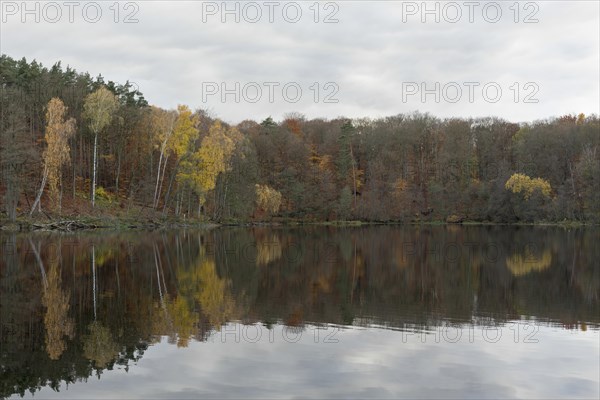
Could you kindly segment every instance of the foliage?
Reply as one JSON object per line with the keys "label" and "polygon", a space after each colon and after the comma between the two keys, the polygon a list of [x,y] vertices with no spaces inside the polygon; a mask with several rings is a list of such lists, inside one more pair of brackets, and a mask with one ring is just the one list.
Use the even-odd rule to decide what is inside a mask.
{"label": "foliage", "polygon": [[[119,215],[121,209],[153,219],[160,216],[208,218],[217,221],[245,221],[270,215],[293,219],[327,221],[338,218],[368,221],[400,221],[445,220],[452,215],[466,220],[499,222],[572,220],[586,222],[600,222],[600,121],[597,115],[570,115],[518,124],[498,118],[440,118],[417,112],[372,119],[307,119],[299,113],[287,113],[281,122],[269,117],[260,122],[248,120],[232,125],[216,119],[208,111],[180,105],[175,110],[149,106],[141,93],[128,82],[121,84],[63,67],[58,62],[48,69],[36,61],[16,60],[4,55],[0,56],[0,113],[0,206],[11,221],[27,210],[33,211],[30,199],[40,197],[34,204],[52,209],[58,197],[62,214],[83,215],[93,210],[80,200],[82,193],[96,201],[96,186],[102,187],[111,198],[110,204],[93,213]],[[50,196],[41,196],[45,181],[40,186],[40,173],[49,180]]]}
{"label": "foliage", "polygon": [[115,112],[119,105],[117,97],[105,87],[102,86],[86,97],[82,117],[88,121],[88,125],[94,136],[93,153],[91,202],[92,207],[95,205],[96,191],[97,167],[98,163],[97,159],[98,137],[99,133],[107,127],[111,121]]}
{"label": "foliage", "polygon": [[66,164],[70,163],[70,152],[69,141],[75,132],[75,119],[71,118],[65,121],[65,116],[67,109],[59,98],[52,98],[48,104],[46,116],[47,124],[45,139],[48,146],[43,153],[44,166],[47,170],[49,186],[51,197],[56,204],[58,202],[59,190],[59,183],[61,179],[61,168]]}
{"label": "foliage", "polygon": [[180,171],[178,177],[181,183],[191,186],[203,203],[207,193],[215,188],[218,176],[229,168],[229,162],[235,146],[236,131],[228,132],[218,120],[211,128],[208,135],[204,137],[198,150],[188,159],[182,162]]}
{"label": "foliage", "polygon": [[83,119],[87,120],[90,130],[95,134],[100,133],[103,129],[109,125],[113,117],[113,113],[118,109],[118,99],[113,93],[103,86],[87,96],[84,105],[84,110],[82,115]]}
{"label": "foliage", "polygon": [[338,213],[341,218],[344,219],[348,218],[352,205],[352,193],[351,189],[346,185],[342,190],[340,196],[338,206]]}
{"label": "foliage", "polygon": [[198,122],[198,117],[194,115],[187,105],[179,105],[177,111],[177,118],[176,118],[172,136],[174,136],[170,142],[171,150],[175,153],[176,157],[180,158],[192,152],[194,143],[198,136],[198,130],[195,126]]}
{"label": "foliage", "polygon": [[551,187],[547,180],[540,178],[535,178],[533,179],[526,175],[518,173],[514,173],[507,181],[505,185],[506,189],[514,193],[523,193],[525,200],[529,200],[533,193],[537,190],[545,197],[550,197],[551,193]]}
{"label": "foliage", "polygon": [[281,205],[282,199],[281,193],[266,185],[262,185],[256,184],[256,201],[258,208],[259,208],[270,214],[274,214],[278,212]]}
{"label": "foliage", "polygon": [[106,202],[110,203],[114,200],[114,196],[103,187],[99,185],[96,189],[96,195],[97,199],[100,199]]}

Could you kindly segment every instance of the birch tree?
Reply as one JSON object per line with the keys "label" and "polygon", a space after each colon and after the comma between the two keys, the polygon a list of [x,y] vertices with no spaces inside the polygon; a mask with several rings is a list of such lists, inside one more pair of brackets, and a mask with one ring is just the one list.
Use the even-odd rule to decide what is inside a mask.
{"label": "birch tree", "polygon": [[103,86],[86,97],[84,105],[84,111],[83,116],[88,122],[88,126],[94,135],[93,156],[92,190],[91,199],[92,207],[95,206],[96,183],[97,175],[97,158],[98,136],[111,122],[113,114],[118,109],[118,100],[116,96],[105,87]]}
{"label": "birch tree", "polygon": [[162,189],[166,168],[169,156],[169,146],[177,117],[177,113],[174,111],[167,111],[156,107],[152,107],[152,117],[151,115],[152,126],[156,138],[159,142],[159,148],[160,152],[153,200],[153,208],[157,209]]}
{"label": "birch tree", "polygon": [[46,128],[45,139],[47,146],[43,153],[43,171],[42,182],[31,210],[30,215],[34,213],[36,207],[41,211],[41,198],[47,182],[49,182],[51,199],[53,204],[58,206],[59,212],[61,208],[61,204],[59,196],[59,184],[61,180],[63,165],[70,163],[70,149],[68,141],[73,135],[75,131],[75,118],[65,119],[67,108],[59,98],[52,98],[48,104],[46,114],[46,119],[47,123]]}
{"label": "birch tree", "polygon": [[198,125],[198,116],[193,114],[187,105],[178,105],[177,116],[175,120],[172,136],[169,142],[169,148],[176,158],[176,163],[170,179],[169,186],[165,198],[163,209],[163,215],[166,213],[174,181],[178,174],[180,168],[180,164],[192,155],[194,151],[194,146],[198,137],[199,131],[196,126]]}
{"label": "birch tree", "polygon": [[241,134],[235,128],[228,129],[222,125],[220,121],[216,121],[211,127],[208,135],[204,137],[198,150],[188,159],[182,162],[180,173],[178,175],[178,180],[188,186],[195,192],[199,199],[200,205],[204,203],[207,193],[215,188],[216,182],[220,174],[226,171],[230,168],[230,160],[237,142],[242,140]]}

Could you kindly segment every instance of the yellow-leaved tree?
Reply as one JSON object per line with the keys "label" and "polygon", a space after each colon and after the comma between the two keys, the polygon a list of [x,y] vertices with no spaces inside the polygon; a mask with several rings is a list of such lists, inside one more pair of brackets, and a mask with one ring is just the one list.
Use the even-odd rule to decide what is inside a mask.
{"label": "yellow-leaved tree", "polygon": [[544,197],[550,197],[552,190],[549,182],[541,178],[531,178],[525,174],[515,173],[509,178],[505,184],[505,188],[514,193],[523,193],[525,200],[528,200],[537,189]]}
{"label": "yellow-leaved tree", "polygon": [[237,129],[225,127],[218,119],[211,127],[207,136],[204,137],[198,150],[188,158],[181,163],[181,167],[178,177],[178,181],[192,189],[198,197],[200,206],[205,202],[207,193],[214,189],[219,175],[231,168],[231,158],[237,143],[244,139]]}
{"label": "yellow-leaved tree", "polygon": [[45,139],[47,146],[43,153],[43,171],[42,182],[31,210],[30,215],[38,208],[41,212],[41,198],[46,184],[48,181],[52,203],[60,212],[61,204],[59,193],[59,187],[62,175],[62,167],[70,162],[70,149],[68,141],[73,135],[75,131],[75,118],[65,119],[67,108],[59,98],[52,98],[49,102],[46,109],[46,126]]}
{"label": "yellow-leaved tree", "polygon": [[279,210],[281,205],[282,199],[281,193],[274,189],[266,185],[255,184],[256,194],[256,199],[257,207],[265,212],[270,215],[276,214]]}
{"label": "yellow-leaved tree", "polygon": [[88,95],[85,100],[83,116],[88,122],[88,126],[94,135],[93,158],[92,191],[91,199],[92,207],[95,207],[97,167],[98,164],[97,159],[98,135],[109,125],[112,120],[113,116],[119,105],[118,98],[109,90],[103,86],[94,92]]}
{"label": "yellow-leaved tree", "polygon": [[[185,105],[179,105],[177,111],[177,118],[175,119],[173,131],[167,142],[168,147],[170,151],[176,158],[176,162],[173,173],[170,180],[168,189],[165,198],[163,209],[163,214],[166,213],[174,181],[180,174],[180,169],[194,153],[194,146],[199,134],[198,126],[199,118]],[[181,195],[181,193],[176,194]]]}

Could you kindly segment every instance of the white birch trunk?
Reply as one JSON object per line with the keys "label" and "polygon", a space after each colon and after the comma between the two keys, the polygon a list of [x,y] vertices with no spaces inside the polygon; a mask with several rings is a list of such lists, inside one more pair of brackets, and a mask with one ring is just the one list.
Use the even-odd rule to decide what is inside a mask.
{"label": "white birch trunk", "polygon": [[96,184],[97,166],[97,149],[98,133],[95,133],[94,141],[93,162],[93,167],[92,188],[92,199],[91,197],[92,207],[96,206],[95,205]]}
{"label": "white birch trunk", "polygon": [[29,215],[31,216],[35,211],[35,210],[37,206],[41,212],[41,199],[47,180],[48,174],[48,170],[46,166],[45,165],[44,169],[42,181],[41,186],[36,196],[36,198],[33,205]]}

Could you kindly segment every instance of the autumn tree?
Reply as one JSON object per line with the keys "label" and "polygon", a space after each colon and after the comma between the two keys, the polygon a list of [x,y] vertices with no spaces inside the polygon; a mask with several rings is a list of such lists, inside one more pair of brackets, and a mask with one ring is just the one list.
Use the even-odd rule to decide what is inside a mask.
{"label": "autumn tree", "polygon": [[531,178],[525,174],[515,173],[505,182],[505,189],[513,194],[511,201],[515,215],[520,220],[531,222],[536,220],[543,219],[547,212],[546,208],[552,195],[552,190],[550,184],[545,180],[541,178]]}
{"label": "autumn tree", "polygon": [[258,208],[263,211],[270,215],[276,214],[279,210],[282,201],[282,197],[281,193],[274,189],[266,185],[256,184],[256,203]]}
{"label": "autumn tree", "polygon": [[[0,205],[7,219],[15,221],[24,203],[28,212],[41,209],[45,185],[49,183],[51,203],[57,205],[70,184],[73,201],[89,177],[93,205],[98,182],[113,182],[116,198],[127,197],[127,210],[152,204],[151,209],[187,216],[196,207],[215,220],[246,220],[257,210],[255,183],[278,189],[282,199],[278,212],[282,217],[306,219],[351,218],[378,221],[461,218],[479,221],[514,222],[520,219],[600,221],[598,168],[600,155],[599,116],[575,114],[528,123],[513,123],[497,118],[441,119],[417,112],[373,119],[307,119],[299,113],[286,114],[280,123],[270,117],[260,122],[245,120],[234,130],[221,121],[218,134],[211,134],[215,119],[204,110],[190,111],[185,105],[171,111],[149,106],[139,91],[129,82],[122,84],[63,68],[59,62],[48,68],[37,62],[0,55]],[[48,106],[54,97],[60,97],[65,111],[91,133],[70,138],[52,134],[56,129],[48,129]],[[506,189],[506,183],[514,173],[542,179],[550,185],[552,194],[549,198],[540,190],[514,192]],[[119,213],[116,208],[106,208],[105,213]],[[70,157],[72,168],[65,170]]]}
{"label": "autumn tree", "polygon": [[169,156],[169,151],[170,141],[175,126],[175,122],[177,118],[177,113],[174,111],[168,111],[155,107],[151,107],[151,119],[152,123],[151,127],[154,132],[155,139],[158,143],[159,149],[159,162],[157,167],[156,180],[153,199],[153,207],[157,208],[160,197]]}
{"label": "autumn tree", "polygon": [[[210,129],[208,135],[202,141],[198,154],[200,160],[199,183],[200,183],[199,190],[200,190],[199,197],[203,199],[206,193],[215,189],[218,178],[224,173],[231,170],[231,158],[236,148],[244,139],[236,128],[226,128],[220,121],[216,121]],[[227,192],[227,187],[225,187],[225,197]]]}
{"label": "autumn tree", "polygon": [[526,175],[518,173],[514,173],[507,181],[505,185],[506,189],[514,193],[523,193],[525,200],[529,200],[533,193],[537,190],[546,197],[550,197],[551,193],[551,186],[547,181],[541,178],[533,178],[533,179]]}
{"label": "autumn tree", "polygon": [[354,153],[352,140],[356,130],[351,121],[347,120],[341,128],[339,139],[338,139],[340,148],[337,163],[338,169],[342,182],[346,182],[350,181],[353,193],[354,206],[356,207],[358,189],[357,170],[356,161]]}
{"label": "autumn tree", "polygon": [[92,187],[91,199],[92,207],[95,206],[96,189],[97,169],[98,164],[97,159],[98,135],[110,124],[114,113],[118,107],[118,98],[110,91],[106,87],[102,86],[94,92],[88,95],[85,100],[83,117],[88,121],[88,126],[94,135],[92,177]]}
{"label": "autumn tree", "polygon": [[61,208],[61,196],[59,196],[59,186],[62,180],[62,167],[66,164],[70,162],[70,153],[69,140],[73,135],[75,131],[75,118],[64,119],[67,109],[59,98],[52,98],[48,104],[46,116],[47,124],[46,128],[45,139],[47,146],[43,154],[43,164],[44,166],[41,185],[31,210],[30,215],[35,211],[36,207],[41,208],[41,199],[47,180],[49,181],[50,195],[53,204],[60,212]]}
{"label": "autumn tree", "polygon": [[[175,164],[171,176],[168,189],[165,195],[165,199],[163,209],[163,214],[165,214],[168,206],[174,181],[179,174],[181,164],[194,154],[195,147],[195,143],[199,135],[199,131],[196,126],[198,125],[198,116],[192,113],[188,106],[184,105],[179,105],[171,139],[169,147],[175,157]],[[179,208],[182,198],[182,194],[179,190],[177,193],[176,214],[178,214]]]}
{"label": "autumn tree", "polygon": [[235,147],[234,139],[239,135],[235,129],[227,130],[220,121],[216,121],[210,129],[208,135],[204,137],[199,148],[190,158],[183,161],[181,167],[181,171],[178,176],[179,180],[193,189],[199,200],[201,206],[204,202],[207,193],[215,188],[216,183],[218,176],[229,168],[229,161]]}
{"label": "autumn tree", "polygon": [[577,183],[581,190],[581,200],[586,219],[600,221],[600,153],[597,146],[588,145],[584,148],[579,161],[575,167],[576,171]]}
{"label": "autumn tree", "polygon": [[254,183],[258,181],[258,160],[255,147],[248,137],[236,129],[228,129],[228,136],[233,140],[235,147],[228,161],[226,169],[217,178],[212,198],[212,212],[214,220],[231,219],[242,220],[250,218],[255,206],[253,200],[255,193]]}

